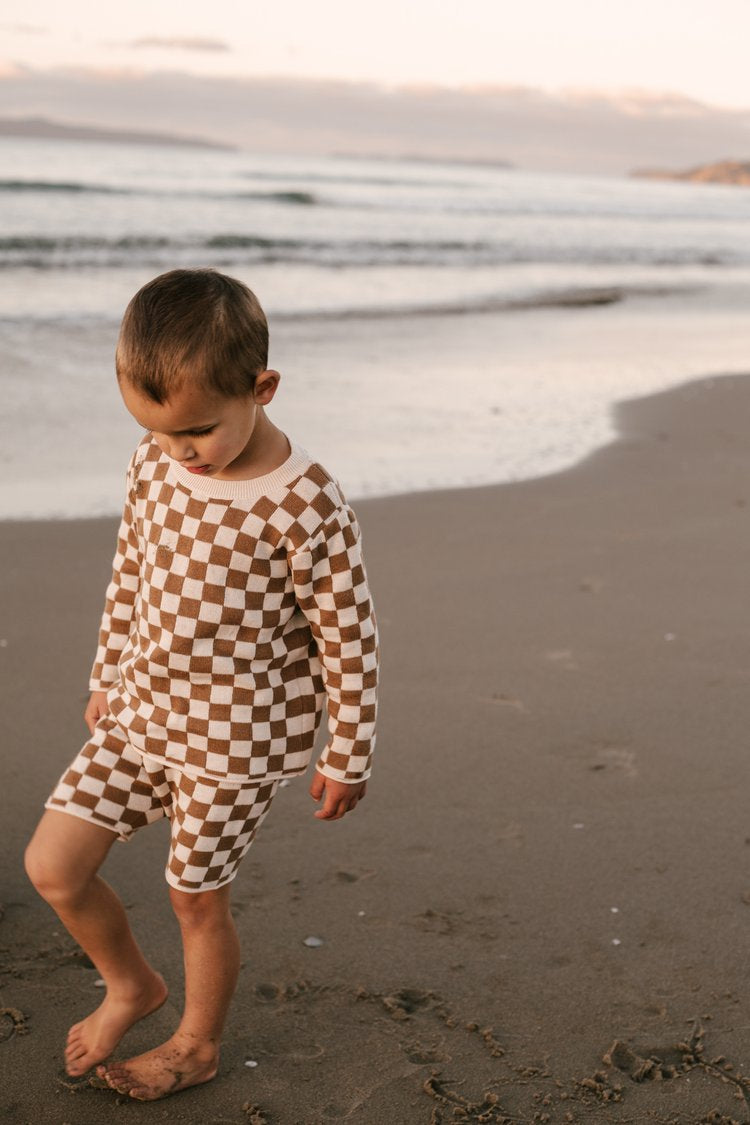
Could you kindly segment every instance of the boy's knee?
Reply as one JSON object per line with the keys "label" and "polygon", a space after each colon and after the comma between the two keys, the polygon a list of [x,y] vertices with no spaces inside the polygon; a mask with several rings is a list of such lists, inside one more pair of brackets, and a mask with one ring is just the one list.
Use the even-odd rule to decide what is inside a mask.
{"label": "boy's knee", "polygon": [[73,900],[84,891],[96,873],[114,837],[113,833],[62,813],[46,812],[26,849],[24,863],[28,877],[40,895],[53,906]]}
{"label": "boy's knee", "polygon": [[86,890],[95,872],[74,869],[65,857],[61,857],[50,853],[33,840],[27,848],[25,855],[25,867],[27,875],[37,892],[49,905],[58,910],[75,906],[81,896]]}
{"label": "boy's knee", "polygon": [[59,862],[58,858],[51,854],[35,836],[25,849],[24,864],[27,875],[38,893],[47,901],[52,901],[69,892],[69,882],[65,876],[65,871]]}
{"label": "boy's knee", "polygon": [[198,926],[212,923],[225,918],[229,910],[229,886],[202,892],[185,892],[170,886],[169,893],[174,913],[182,926]]}
{"label": "boy's knee", "polygon": [[38,890],[40,885],[44,880],[45,874],[43,862],[43,857],[39,854],[40,850],[37,845],[36,840],[32,839],[27,846],[24,855],[24,867],[27,875],[34,887]]}

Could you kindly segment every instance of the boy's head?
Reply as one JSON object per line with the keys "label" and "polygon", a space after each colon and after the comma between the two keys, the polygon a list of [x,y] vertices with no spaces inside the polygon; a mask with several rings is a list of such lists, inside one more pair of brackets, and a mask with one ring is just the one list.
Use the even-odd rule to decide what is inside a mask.
{"label": "boy's head", "polygon": [[241,282],[211,269],[176,269],[155,278],[140,289],[128,305],[122,323],[116,353],[117,379],[156,404],[164,404],[187,383],[209,394],[227,398],[252,394],[257,376],[268,367],[268,329],[265,315],[255,295]]}

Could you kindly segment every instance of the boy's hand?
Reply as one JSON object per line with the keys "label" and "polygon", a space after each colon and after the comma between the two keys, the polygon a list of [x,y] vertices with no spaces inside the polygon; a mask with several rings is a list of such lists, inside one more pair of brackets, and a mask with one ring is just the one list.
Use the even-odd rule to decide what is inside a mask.
{"label": "boy's hand", "polygon": [[365,795],[367,782],[363,781],[358,783],[346,783],[335,781],[325,776],[316,770],[309,792],[315,801],[320,801],[325,792],[325,799],[323,807],[314,813],[315,817],[319,819],[336,820],[344,816],[346,812],[353,810],[357,804]]}
{"label": "boy's hand", "polygon": [[96,723],[102,716],[107,714],[108,710],[106,692],[96,691],[91,693],[84,715],[84,720],[91,734],[93,734]]}

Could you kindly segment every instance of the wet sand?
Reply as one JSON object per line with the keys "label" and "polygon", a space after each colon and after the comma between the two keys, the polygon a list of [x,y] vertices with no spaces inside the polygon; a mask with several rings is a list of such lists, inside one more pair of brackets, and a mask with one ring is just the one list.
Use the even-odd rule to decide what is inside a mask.
{"label": "wet sand", "polygon": [[[4,689],[2,919],[0,923],[0,1110],[8,1122],[74,1125],[165,1120],[195,1125],[322,1125],[334,1121],[390,1125],[466,1122],[725,1123],[750,1121],[750,991],[745,972],[750,935],[750,376],[700,381],[619,409],[620,440],[566,473],[516,485],[388,498],[358,504],[384,645],[383,695],[376,771],[365,804],[339,824],[320,824],[301,778],[282,790],[236,882],[233,902],[245,959],[217,1079],[157,1104],[140,1105],[64,1075],[60,1055],[67,1027],[101,999],[95,973],[25,881],[20,856],[50,786],[85,738],[81,712],[116,525],[111,520],[3,525],[2,672]],[[163,884],[164,825],[114,849],[104,871],[128,904],[135,931],[172,988],[172,1000],[127,1035],[120,1054],[134,1054],[164,1039],[177,1023],[181,983],[177,936]]]}

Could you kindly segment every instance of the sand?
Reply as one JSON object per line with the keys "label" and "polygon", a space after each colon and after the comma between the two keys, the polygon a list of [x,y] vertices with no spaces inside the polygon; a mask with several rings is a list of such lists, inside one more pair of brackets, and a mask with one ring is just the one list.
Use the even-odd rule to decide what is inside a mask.
{"label": "sand", "polygon": [[[750,1119],[750,996],[745,973],[750,923],[750,705],[750,376],[704,380],[619,409],[620,439],[567,473],[516,485],[398,497],[358,504],[383,638],[383,694],[376,772],[365,802],[340,824],[318,823],[302,778],[282,790],[235,884],[234,908],[245,959],[216,1080],[156,1104],[139,1104],[63,1075],[61,1050],[67,1027],[101,999],[95,973],[24,879],[20,855],[50,787],[85,738],[80,714],[116,527],[112,520],[2,525],[3,575],[3,916],[0,922],[0,1107],[7,1122],[63,1125],[165,1121],[202,1125],[435,1124],[442,1122],[744,1122]],[[163,884],[164,825],[114,848],[105,870],[129,907],[135,931],[173,990],[168,1005],[129,1032],[121,1053],[134,1054],[167,1037],[178,1019],[181,980],[177,936]]]}

